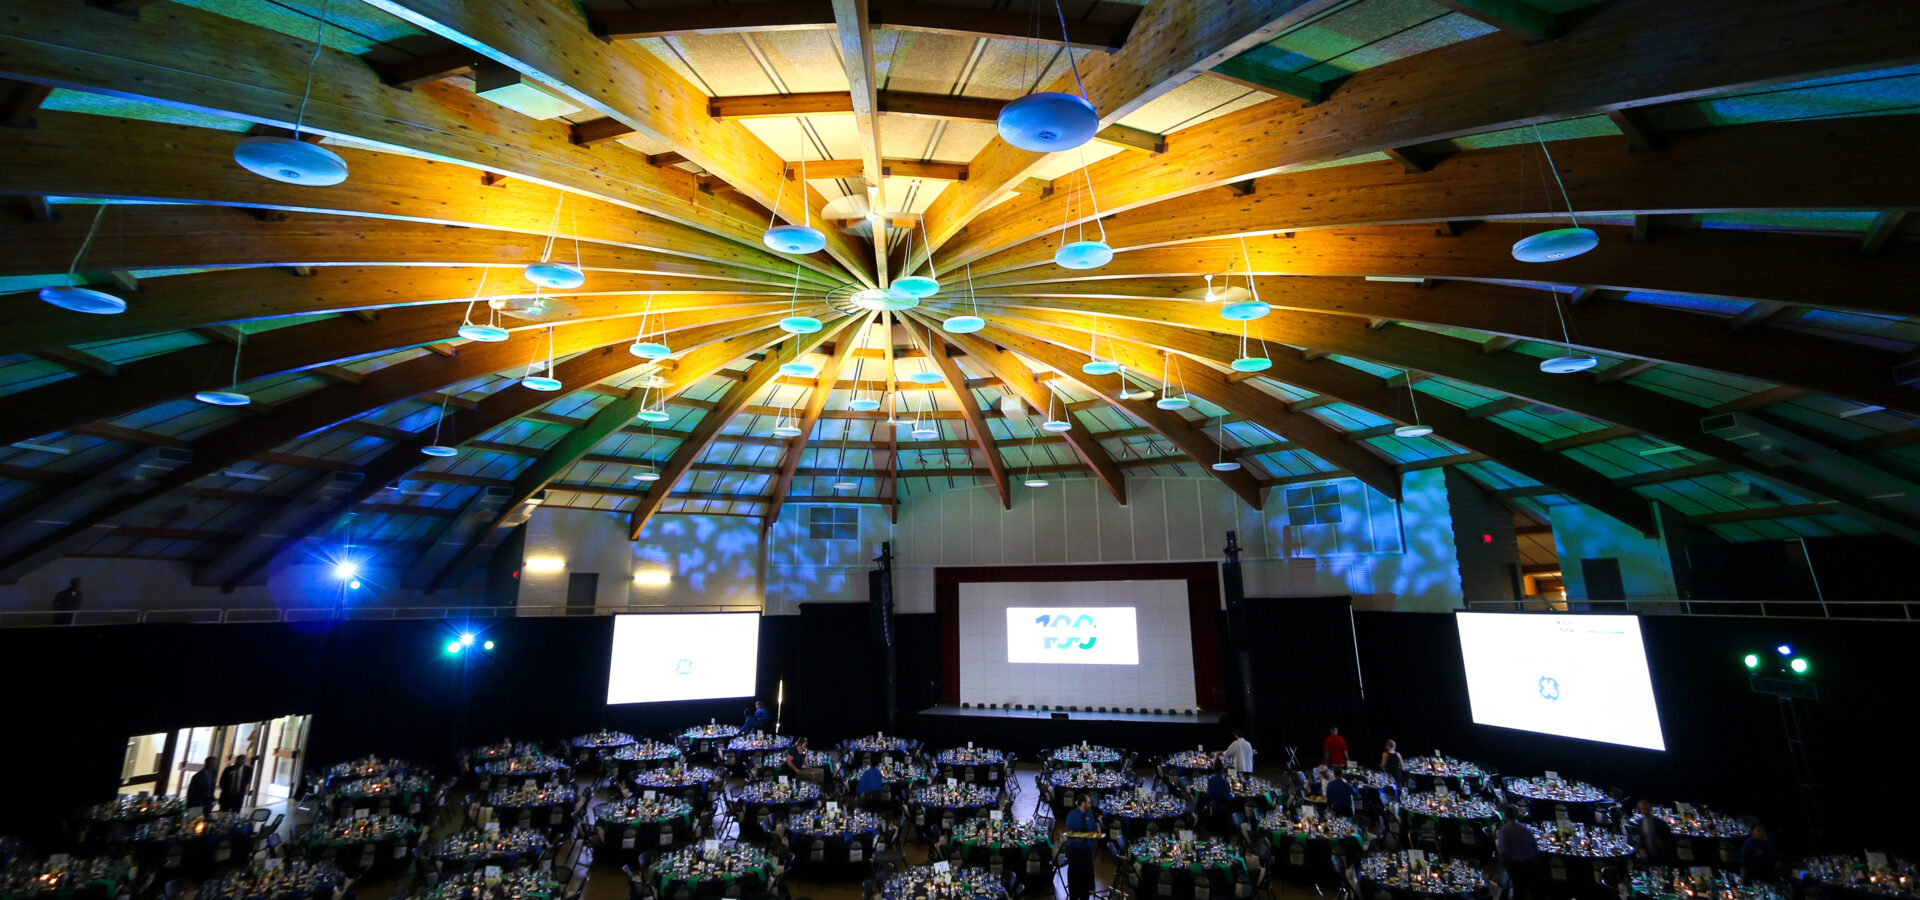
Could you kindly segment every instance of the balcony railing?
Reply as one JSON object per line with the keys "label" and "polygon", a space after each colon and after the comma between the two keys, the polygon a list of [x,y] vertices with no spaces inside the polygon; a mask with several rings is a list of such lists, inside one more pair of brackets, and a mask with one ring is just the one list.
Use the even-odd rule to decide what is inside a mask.
{"label": "balcony railing", "polygon": [[658,603],[652,604],[599,605],[592,608],[557,605],[521,606],[385,606],[286,608],[169,608],[147,609],[80,609],[68,613],[43,610],[0,611],[0,627],[64,627],[148,624],[235,624],[386,620],[447,620],[474,621],[520,617],[601,616],[630,613],[688,612],[761,612],[758,604],[728,603],[695,605]]}

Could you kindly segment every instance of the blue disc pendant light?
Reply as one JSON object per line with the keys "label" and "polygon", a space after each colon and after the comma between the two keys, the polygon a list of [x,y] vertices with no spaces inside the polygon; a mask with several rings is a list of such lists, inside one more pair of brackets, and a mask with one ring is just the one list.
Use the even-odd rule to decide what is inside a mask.
{"label": "blue disc pendant light", "polygon": [[803,209],[803,225],[776,225],[785,184],[790,176],[784,165],[768,228],[763,235],[763,244],[776,252],[794,255],[808,255],[822,250],[826,245],[826,235],[811,226],[810,205],[807,200],[806,163],[806,137],[802,124],[799,183],[798,191]]}
{"label": "blue disc pendant light", "polygon": [[[1560,192],[1571,222],[1571,227],[1549,230],[1524,237],[1512,246],[1512,255],[1516,260],[1534,263],[1557,261],[1582,255],[1596,248],[1599,242],[1598,234],[1592,229],[1580,226],[1563,181],[1536,123],[1534,130],[1538,144]],[[1585,369],[1569,369],[1568,371],[1581,371]]]}
{"label": "blue disc pendant light", "polygon": [[317,29],[292,137],[262,136],[243,138],[235,146],[232,156],[238,165],[259,176],[284,183],[305,186],[332,186],[343,182],[348,177],[348,168],[344,160],[333,151],[301,138],[305,109],[310,97],[315,66],[324,45],[328,2],[322,2],[317,17]]}
{"label": "blue disc pendant light", "polygon": [[[1080,180],[1074,182],[1074,191],[1063,217],[1061,233],[1061,245],[1054,255],[1055,264],[1063,268],[1074,270],[1088,270],[1100,268],[1113,260],[1113,251],[1107,242],[1091,180],[1085,166],[1084,161],[1079,171]],[[1099,235],[1098,239],[1088,239],[1084,227],[1085,211],[1079,201],[1081,180],[1085,182],[1087,202]],[[1068,240],[1069,223],[1075,211],[1082,213],[1082,222],[1074,229],[1073,240]]]}
{"label": "blue disc pendant light", "polygon": [[1065,50],[1079,93],[1036,92],[1006,104],[997,118],[997,132],[1001,139],[1012,145],[1031,152],[1046,153],[1077,149],[1092,139],[1101,126],[1098,112],[1087,98],[1067,36],[1064,12],[1056,1],[1056,12],[1059,19]]}

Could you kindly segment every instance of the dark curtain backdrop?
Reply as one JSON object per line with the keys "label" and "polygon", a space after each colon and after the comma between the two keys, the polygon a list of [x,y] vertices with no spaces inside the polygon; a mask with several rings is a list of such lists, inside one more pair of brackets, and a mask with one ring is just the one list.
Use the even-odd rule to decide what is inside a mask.
{"label": "dark curtain backdrop", "polygon": [[1248,679],[1254,703],[1249,739],[1269,765],[1283,762],[1287,747],[1297,748],[1299,763],[1308,766],[1320,763],[1323,738],[1330,726],[1339,726],[1352,744],[1365,717],[1357,671],[1351,599],[1345,596],[1320,598],[1246,599],[1243,604],[1246,637],[1234,636],[1248,648]]}

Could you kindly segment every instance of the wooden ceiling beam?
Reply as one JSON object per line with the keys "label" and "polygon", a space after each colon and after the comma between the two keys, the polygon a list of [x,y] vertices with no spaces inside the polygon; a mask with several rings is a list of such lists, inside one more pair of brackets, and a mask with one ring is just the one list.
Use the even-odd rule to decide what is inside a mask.
{"label": "wooden ceiling beam", "polygon": [[1002,502],[1003,509],[1011,510],[1011,496],[1008,472],[1003,458],[996,448],[993,434],[988,426],[986,414],[972,390],[967,387],[965,377],[953,359],[947,355],[945,339],[928,328],[922,329],[908,327],[909,338],[926,353],[942,376],[944,386],[955,395],[955,402],[988,469],[991,482]]}
{"label": "wooden ceiling beam", "polygon": [[[723,10],[707,5],[652,7],[642,10],[587,10],[593,31],[609,41],[705,35],[832,30],[837,26],[831,0],[760,0],[756,2],[726,4]],[[875,0],[869,4],[868,27],[903,31],[1035,43],[1059,47],[1063,39],[1056,21],[1015,11],[892,0]],[[1081,22],[1071,27],[1066,38],[1078,50],[1111,50],[1124,46],[1133,20],[1116,23]]]}
{"label": "wooden ceiling beam", "polygon": [[[1237,3],[1226,0],[1155,0],[1140,11],[1127,46],[1112,55],[1092,55],[1080,60],[1079,71],[1060,76],[1045,90],[1085,93],[1100,116],[1101,127],[1114,126],[1129,115],[1215,67],[1340,4],[1337,0],[1273,0],[1269,2]],[[969,181],[946,188],[927,211],[924,225],[931,248],[939,248],[1010,190],[1034,175],[1048,156],[1022,150],[996,137],[969,164]],[[928,250],[908,251],[908,270],[921,263]],[[1140,159],[1162,159],[1164,154],[1119,154]]]}
{"label": "wooden ceiling beam", "polygon": [[[887,198],[880,145],[878,89],[872,31],[867,25],[869,0],[830,0],[842,68],[849,85],[849,95],[869,208],[875,211],[892,210]],[[889,270],[891,246],[887,229],[876,224],[871,242],[874,277],[880,287],[888,287],[893,280]],[[804,191],[806,181],[798,183]]]}
{"label": "wooden ceiling beam", "polygon": [[[1557,164],[1578,176],[1572,185],[1583,217],[1762,210],[1830,210],[1867,208],[1894,198],[1920,207],[1920,175],[1887,150],[1902,145],[1920,117],[1892,116],[1712,127],[1672,133],[1667,152],[1640,156],[1624,152],[1626,138],[1615,136],[1556,141],[1551,147]],[[1558,195],[1513,189],[1514,174],[1538,165],[1538,148],[1530,143],[1458,152],[1441,160],[1420,153],[1423,175],[1402,171],[1405,162],[1364,163],[1258,177],[1250,194],[1224,204],[1211,193],[1187,193],[1122,208],[1100,195],[1106,241],[1120,252],[1248,234],[1547,216],[1561,209]],[[939,254],[942,270],[972,262],[976,278],[1051,261],[1050,237],[1062,223],[1089,219],[1091,214],[1069,209],[1070,196],[1046,199],[1019,198],[1004,205]],[[1833,154],[1838,145],[1846,155],[1825,179],[1787,180],[1775,176],[1814,154]],[[1540,226],[1495,225],[1478,228],[1511,240]]]}
{"label": "wooden ceiling beam", "polygon": [[[934,181],[954,182],[968,180],[966,164],[920,161],[905,159],[883,159],[881,163],[882,175],[889,178],[906,178]],[[863,160],[811,160],[804,163],[807,180],[831,180],[864,177]],[[791,161],[786,164],[789,179],[798,179],[802,170],[802,162]]]}
{"label": "wooden ceiling beam", "polygon": [[1289,53],[1262,43],[1214,66],[1209,73],[1215,77],[1246,88],[1311,104],[1324,101],[1333,85],[1297,74],[1285,68]]}
{"label": "wooden ceiling beam", "polygon": [[[851,357],[856,342],[850,339],[838,342],[836,350],[820,368],[817,385],[809,392],[798,423],[801,432],[799,436],[785,440],[773,486],[766,522],[776,522],[798,469],[803,450],[811,440],[840,371]],[[844,326],[836,331],[850,335],[870,327],[875,315],[870,313],[855,320],[849,333]],[[816,349],[823,341],[812,342]],[[802,353],[809,348],[801,346]]]}
{"label": "wooden ceiling beam", "polygon": [[1533,42],[1549,40],[1557,36],[1557,24],[1555,15],[1521,0],[1435,0],[1442,6],[1494,27],[1524,41]]}
{"label": "wooden ceiling beam", "polygon": [[[379,146],[405,147],[417,154],[532,183],[553,185],[716,234],[757,250],[766,219],[749,205],[699,194],[691,173],[649,165],[642,154],[615,148],[576,147],[567,122],[531,120],[454,85],[426,84],[408,92],[389,88],[358,58],[332,50],[321,52],[312,78],[325,87],[305,105],[304,131]],[[292,127],[313,49],[311,42],[183,4],[160,4],[134,18],[60,0],[22,0],[0,24],[0,75],[60,87],[133,96],[171,106],[203,110],[276,127]],[[545,30],[528,29],[519,36],[544,51],[562,54],[576,43],[561,35],[577,35],[603,54],[608,49],[590,37],[573,13],[555,9]],[[602,91],[652,97],[686,83],[667,69],[643,91],[610,77],[598,83]],[[762,146],[752,160],[765,166],[755,185],[755,200],[770,203],[779,160]],[[457,12],[489,28],[531,20],[464,2]],[[836,274],[840,267],[830,260],[809,258],[801,263],[820,272]],[[720,146],[703,140],[669,140],[670,145]],[[789,191],[787,204],[797,220],[800,201]],[[233,46],[249,47],[243,60],[232,56]],[[843,252],[852,246],[842,236],[836,244]],[[595,61],[594,54],[581,54],[576,62]]]}
{"label": "wooden ceiling beam", "polygon": [[52,87],[48,85],[4,79],[0,79],[0,127],[11,128],[36,128],[36,118],[40,105],[51,93]]}
{"label": "wooden ceiling beam", "polygon": [[[1409,56],[1350,75],[1323,104],[1289,110],[1265,103],[1227,114],[1168,138],[1168,152],[1156,156],[1118,155],[1088,167],[1104,215],[1331,160],[1643,104],[1677,100],[1837,73],[1898,67],[1916,59],[1913,45],[1900,38],[1911,12],[1900,0],[1875,0],[1853,9],[1844,28],[1831,28],[1830,8],[1818,0],[1782,0],[1758,16],[1745,0],[1617,0],[1593,10],[1576,30],[1557,41],[1529,45],[1508,35],[1492,35]],[[966,187],[945,191],[928,211],[928,227],[936,247],[949,239],[1004,188],[997,169],[976,158]],[[1061,219],[1057,215],[1018,218],[1035,232]],[[1823,39],[1780,46],[1780,34],[1815,34]],[[1711,35],[1713,53],[1699,53],[1702,35]]]}

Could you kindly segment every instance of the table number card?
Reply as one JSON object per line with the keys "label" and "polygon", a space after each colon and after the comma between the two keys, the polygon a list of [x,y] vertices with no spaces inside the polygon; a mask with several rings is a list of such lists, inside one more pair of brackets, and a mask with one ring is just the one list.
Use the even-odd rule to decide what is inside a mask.
{"label": "table number card", "polygon": [[1550,781],[1556,781],[1560,780],[1559,774],[1555,771],[1549,770],[1544,773],[1545,780]]}
{"label": "table number card", "polygon": [[656,792],[652,790],[647,790],[643,792],[643,799],[647,801],[652,801],[656,799]]}
{"label": "table number card", "polygon": [[1446,798],[1450,796],[1450,790],[1444,783],[1436,783],[1434,787],[1434,792],[1437,797]]}
{"label": "table number card", "polygon": [[946,785],[950,788],[957,788],[958,784],[958,779],[949,776],[946,780]]}
{"label": "table number card", "polygon": [[1889,868],[1888,855],[1883,851],[1874,851],[1868,850],[1864,854],[1868,868],[1873,871],[1885,870]]}
{"label": "table number card", "polygon": [[58,854],[50,854],[48,858],[48,864],[52,866],[59,866],[67,864],[70,860],[70,854],[60,853]]}
{"label": "table number card", "polygon": [[934,863],[932,870],[936,873],[945,873],[949,871],[951,865],[945,860],[941,860]]}
{"label": "table number card", "polygon": [[1570,830],[1572,824],[1568,812],[1563,808],[1556,810],[1555,816],[1556,824],[1563,830]]}
{"label": "table number card", "polygon": [[1419,865],[1424,865],[1427,859],[1425,851],[1418,849],[1412,849],[1408,851],[1409,860],[1412,864]]}
{"label": "table number card", "polygon": [[826,801],[826,808],[828,812],[835,812],[838,810],[839,804],[835,801]]}
{"label": "table number card", "polygon": [[1675,806],[1678,812],[1683,816],[1691,816],[1695,814],[1695,809],[1691,804],[1685,803],[1680,803],[1676,802]]}
{"label": "table number card", "polygon": [[1310,805],[1304,805],[1301,809],[1301,814],[1304,821],[1311,822],[1318,820],[1318,809]]}
{"label": "table number card", "polygon": [[1182,829],[1178,831],[1178,840],[1182,843],[1191,843],[1194,839],[1194,831],[1187,829]]}
{"label": "table number card", "polygon": [[1093,766],[1091,762],[1084,762],[1080,765],[1082,766],[1082,771],[1093,771]]}
{"label": "table number card", "polygon": [[967,749],[970,750],[974,749],[974,742],[970,740],[967,744]]}
{"label": "table number card", "polygon": [[497,833],[500,829],[500,823],[497,821],[489,821],[484,824],[483,828],[483,832],[488,833]]}
{"label": "table number card", "polygon": [[284,868],[284,859],[276,858],[269,858],[263,861],[263,868],[268,871],[278,871]]}
{"label": "table number card", "polygon": [[353,811],[353,819],[363,819],[368,818],[369,810],[364,808],[358,808]]}
{"label": "table number card", "polygon": [[780,775],[778,778],[778,782],[780,785],[784,785],[788,784],[788,776],[784,775]]}
{"label": "table number card", "polygon": [[1692,866],[1690,869],[1692,879],[1696,882],[1710,882],[1713,877],[1713,868],[1710,866]]}
{"label": "table number card", "polygon": [[497,864],[484,867],[483,877],[487,883],[492,884],[499,882],[501,878],[502,870]]}

